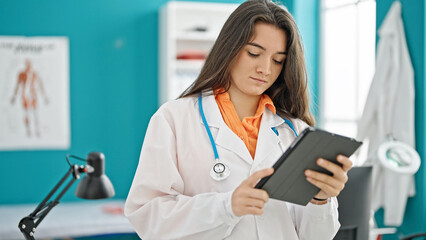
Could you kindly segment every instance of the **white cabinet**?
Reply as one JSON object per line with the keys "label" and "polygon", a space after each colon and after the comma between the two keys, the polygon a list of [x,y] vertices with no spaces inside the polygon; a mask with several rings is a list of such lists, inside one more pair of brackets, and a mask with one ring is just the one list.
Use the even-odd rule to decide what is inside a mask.
{"label": "white cabinet", "polygon": [[204,63],[204,58],[208,53],[213,45],[223,25],[231,13],[237,8],[239,4],[216,3],[196,2],[181,2],[171,1],[161,8],[159,16],[159,103],[161,104],[171,99],[177,98],[197,77]]}

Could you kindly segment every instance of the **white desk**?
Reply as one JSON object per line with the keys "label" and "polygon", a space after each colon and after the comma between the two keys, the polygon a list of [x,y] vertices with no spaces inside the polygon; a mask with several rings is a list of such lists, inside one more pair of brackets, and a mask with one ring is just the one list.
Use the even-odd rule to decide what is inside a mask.
{"label": "white desk", "polygon": [[[50,238],[58,238],[77,237],[121,233],[135,233],[132,227],[122,212],[125,201],[90,200],[78,202],[68,203],[61,203],[54,207],[36,229],[35,234],[35,239]],[[21,219],[31,213],[36,207],[36,205],[0,205],[0,240],[6,240],[25,239],[23,235],[18,228],[18,224]]]}

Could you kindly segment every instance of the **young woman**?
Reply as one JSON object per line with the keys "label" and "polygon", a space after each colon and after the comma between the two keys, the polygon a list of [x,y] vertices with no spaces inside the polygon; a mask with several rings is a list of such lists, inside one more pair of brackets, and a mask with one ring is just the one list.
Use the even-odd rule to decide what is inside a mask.
{"label": "young woman", "polygon": [[308,106],[307,77],[302,46],[297,27],[290,13],[273,3],[261,0],[255,0],[242,3],[229,17],[212,49],[198,78],[180,97],[161,106],[151,119],[146,134],[140,157],[140,161],[125,206],[125,214],[142,239],[328,239],[332,239],[339,227],[336,197],[343,188],[347,178],[346,172],[353,166],[346,156],[338,156],[341,167],[324,159],[318,159],[318,165],[332,172],[332,176],[308,170],[305,173],[308,181],[322,189],[306,207],[268,198],[267,191],[254,188],[258,180],[273,173],[272,165],[304,128],[315,123]]}

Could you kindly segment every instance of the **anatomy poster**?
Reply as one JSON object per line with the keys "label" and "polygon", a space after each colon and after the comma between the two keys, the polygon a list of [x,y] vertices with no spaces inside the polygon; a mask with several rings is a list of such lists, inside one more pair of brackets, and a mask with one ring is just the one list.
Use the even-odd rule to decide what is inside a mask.
{"label": "anatomy poster", "polygon": [[0,36],[0,150],[47,149],[68,149],[70,144],[69,95],[69,46],[68,39],[64,37],[20,37]]}

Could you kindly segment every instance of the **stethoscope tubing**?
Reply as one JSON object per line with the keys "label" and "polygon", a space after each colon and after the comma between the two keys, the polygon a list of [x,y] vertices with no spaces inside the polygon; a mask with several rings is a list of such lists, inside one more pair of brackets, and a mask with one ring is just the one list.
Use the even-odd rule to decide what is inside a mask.
{"label": "stethoscope tubing", "polygon": [[202,93],[200,93],[199,96],[199,108],[200,114],[202,118],[202,120],[206,129],[206,131],[210,140],[211,144],[213,148],[214,153],[216,162],[220,161],[219,160],[219,157],[215,142],[214,141],[212,134],[208,126],[207,119],[206,121],[205,115],[203,110],[202,101]]}

